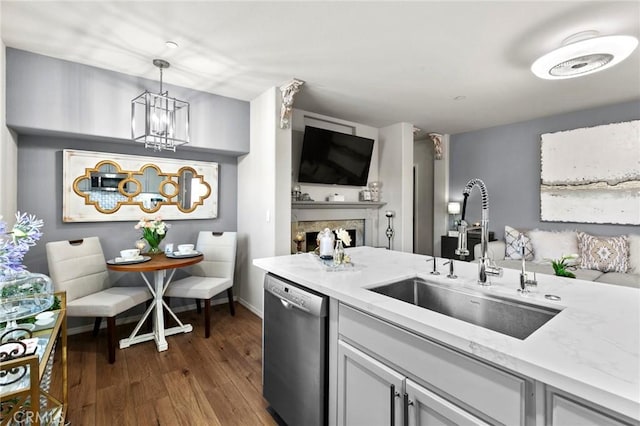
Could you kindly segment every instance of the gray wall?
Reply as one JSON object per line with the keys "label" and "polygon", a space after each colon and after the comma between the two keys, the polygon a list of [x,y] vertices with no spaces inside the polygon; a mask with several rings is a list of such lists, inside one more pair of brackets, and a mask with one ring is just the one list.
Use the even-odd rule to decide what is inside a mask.
{"label": "gray wall", "polygon": [[[121,249],[131,247],[140,236],[140,231],[134,229],[135,222],[105,222],[63,223],[62,218],[62,148],[75,149],[153,157],[155,153],[151,150],[145,150],[136,144],[107,143],[79,138],[75,138],[28,135],[20,135],[18,143],[18,210],[33,214],[44,220],[43,239],[25,255],[25,264],[31,272],[48,273],[45,249],[45,243],[49,241],[76,239],[89,236],[99,236],[107,259],[117,256]],[[235,157],[223,156],[210,153],[182,151],[178,149],[177,153],[171,153],[171,158],[190,160],[219,162],[219,203],[218,219],[176,220],[168,221],[171,225],[164,242],[176,243],[195,242],[199,230],[226,231],[237,231],[237,163]]]}
{"label": "gray wall", "polygon": [[[489,195],[489,210],[490,230],[495,231],[496,237],[502,239],[505,225],[530,229],[538,228],[548,230],[577,229],[597,235],[615,235],[633,232],[638,233],[638,226],[608,225],[573,223],[540,222],[540,134],[640,119],[640,101],[623,103],[570,113],[455,135],[451,135],[450,154],[450,186],[449,199],[462,201],[462,189],[471,178],[480,178],[485,182]],[[467,222],[479,221],[481,209],[479,192],[476,187],[469,198],[467,214]]]}
{"label": "gray wall", "polygon": [[[6,54],[6,97],[7,107],[6,118],[7,126],[16,129],[19,133],[52,132],[89,135],[97,137],[127,140],[131,138],[131,100],[146,90],[157,93],[159,89],[159,81],[140,78],[95,67],[49,57],[7,47]],[[212,151],[224,155],[242,155],[249,151],[249,102],[167,84],[162,88],[169,91],[169,95],[190,102],[190,123],[191,143],[182,149]],[[165,80],[172,71],[170,67],[165,73]]]}
{"label": "gray wall", "polygon": [[[130,141],[130,101],[146,89],[155,92],[160,88],[158,82],[14,49],[6,48],[6,125],[18,133],[17,174],[18,186],[17,209],[32,214],[44,220],[43,237],[25,256],[24,263],[28,270],[48,274],[45,245],[49,241],[76,239],[91,236],[100,237],[106,259],[115,257],[121,249],[131,247],[141,234],[133,228],[136,222],[62,223],[62,150],[66,148],[152,157],[164,157],[219,162],[219,185],[218,218],[213,220],[174,220],[164,241],[171,243],[195,242],[199,230],[237,231],[237,156],[249,152],[249,102],[165,84],[171,95],[189,102],[191,106],[191,142],[174,153],[164,152],[156,153]],[[140,275],[112,273],[112,280],[119,285],[144,285]],[[69,326],[83,324],[82,320],[74,319]],[[175,279],[185,276],[185,272],[177,271]],[[173,304],[178,305],[194,302],[188,299]]]}

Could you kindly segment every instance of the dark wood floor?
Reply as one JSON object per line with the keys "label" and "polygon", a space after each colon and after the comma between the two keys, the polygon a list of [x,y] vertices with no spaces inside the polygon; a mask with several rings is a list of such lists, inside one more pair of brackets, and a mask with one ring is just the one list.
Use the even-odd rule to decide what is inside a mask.
{"label": "dark wood floor", "polygon": [[[231,317],[226,304],[213,307],[211,337],[204,340],[203,317],[194,311],[179,314],[181,320],[194,326],[194,332],[168,337],[169,350],[158,353],[154,342],[145,342],[116,352],[116,364],[108,365],[105,330],[95,339],[90,333],[68,336],[68,357],[69,409],[67,419],[72,426],[105,425],[276,425],[266,409],[266,403],[261,395],[261,319],[237,303],[235,317]],[[132,330],[133,325],[118,326],[118,338],[123,338]],[[53,387],[61,378],[60,369],[54,367]],[[56,364],[60,353],[56,353]]]}

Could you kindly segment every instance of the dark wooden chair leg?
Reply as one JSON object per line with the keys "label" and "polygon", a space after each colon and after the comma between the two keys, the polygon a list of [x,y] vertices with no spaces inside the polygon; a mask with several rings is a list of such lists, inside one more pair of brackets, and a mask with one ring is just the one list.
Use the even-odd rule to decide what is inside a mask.
{"label": "dark wooden chair leg", "polygon": [[196,309],[198,314],[200,314],[202,311],[201,303],[200,299],[195,299],[196,305]]}
{"label": "dark wooden chair leg", "polygon": [[233,294],[232,287],[230,287],[227,291],[229,307],[231,316],[235,316],[235,310],[233,298]]}
{"label": "dark wooden chair leg", "polygon": [[109,363],[111,364],[115,363],[116,336],[116,321],[115,317],[107,317],[107,327],[108,349],[108,355]]}
{"label": "dark wooden chair leg", "polygon": [[100,317],[96,317],[95,319],[93,331],[93,336],[96,337],[99,333],[99,331],[101,323],[102,318]]}
{"label": "dark wooden chair leg", "polygon": [[208,299],[204,301],[204,307],[205,315],[204,313],[205,325],[205,338],[209,338],[210,334],[210,309],[211,301],[212,300]]}

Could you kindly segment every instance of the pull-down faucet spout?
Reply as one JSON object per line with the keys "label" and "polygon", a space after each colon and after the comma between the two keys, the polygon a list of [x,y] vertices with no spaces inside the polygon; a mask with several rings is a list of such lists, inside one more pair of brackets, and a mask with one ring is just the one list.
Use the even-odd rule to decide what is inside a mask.
{"label": "pull-down faucet spout", "polygon": [[[469,181],[463,190],[464,199],[463,203],[461,220],[458,229],[459,233],[458,240],[458,247],[455,252],[457,255],[466,256],[470,254],[467,245],[467,231],[472,230],[479,229],[481,234],[481,256],[479,260],[478,275],[478,283],[484,286],[491,285],[486,276],[502,276],[502,269],[496,266],[488,257],[488,219],[489,205],[488,194],[486,186],[482,180],[476,178]],[[467,201],[472,189],[477,186],[480,189],[482,198],[482,205],[481,222],[479,227],[469,227],[465,219]]]}

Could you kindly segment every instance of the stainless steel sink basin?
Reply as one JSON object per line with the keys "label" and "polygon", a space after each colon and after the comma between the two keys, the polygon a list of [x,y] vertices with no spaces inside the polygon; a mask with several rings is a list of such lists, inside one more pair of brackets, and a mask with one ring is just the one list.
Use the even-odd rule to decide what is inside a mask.
{"label": "stainless steel sink basin", "polygon": [[523,340],[559,313],[561,310],[535,305],[521,301],[516,301],[485,294],[451,288],[418,279],[410,279],[370,289],[371,291],[445,315]]}

